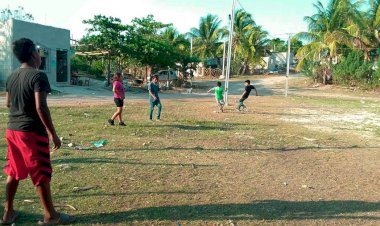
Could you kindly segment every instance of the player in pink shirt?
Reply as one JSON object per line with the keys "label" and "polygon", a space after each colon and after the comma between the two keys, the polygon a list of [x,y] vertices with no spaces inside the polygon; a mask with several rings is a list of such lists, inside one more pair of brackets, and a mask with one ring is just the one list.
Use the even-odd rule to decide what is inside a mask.
{"label": "player in pink shirt", "polygon": [[117,109],[117,110],[113,116],[108,120],[108,123],[113,126],[115,125],[114,122],[115,119],[118,118],[120,127],[121,126],[126,126],[122,119],[122,115],[125,97],[125,90],[123,84],[123,77],[121,73],[115,73],[114,77],[113,78],[113,83],[114,101],[116,105]]}

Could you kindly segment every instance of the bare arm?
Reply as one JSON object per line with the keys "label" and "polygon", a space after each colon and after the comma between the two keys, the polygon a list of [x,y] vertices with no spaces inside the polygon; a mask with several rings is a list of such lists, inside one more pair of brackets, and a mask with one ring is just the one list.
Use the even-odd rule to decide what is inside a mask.
{"label": "bare arm", "polygon": [[10,93],[6,92],[6,107],[9,108],[10,108],[10,99],[9,94]]}
{"label": "bare arm", "polygon": [[257,89],[255,87],[256,96],[259,96]]}
{"label": "bare arm", "polygon": [[247,93],[247,91],[244,91],[242,95],[243,98]]}
{"label": "bare arm", "polygon": [[149,92],[149,93],[151,97],[153,97],[154,100],[158,99],[157,98],[150,89]]}
{"label": "bare arm", "polygon": [[209,93],[213,91],[213,89],[211,89],[206,93]]}
{"label": "bare arm", "polygon": [[41,120],[48,132],[54,144],[54,146],[53,150],[58,150],[61,146],[61,142],[56,133],[54,126],[52,122],[50,111],[47,105],[47,93],[45,92],[35,92],[35,98],[36,110]]}

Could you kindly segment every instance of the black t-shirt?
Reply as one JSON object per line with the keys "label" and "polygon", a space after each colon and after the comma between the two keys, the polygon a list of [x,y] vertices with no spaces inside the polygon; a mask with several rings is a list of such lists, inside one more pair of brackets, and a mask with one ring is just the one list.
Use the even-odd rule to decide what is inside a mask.
{"label": "black t-shirt", "polygon": [[248,97],[250,94],[253,88],[254,89],[256,88],[252,85],[249,85],[245,87],[245,92],[246,90],[245,96],[244,94],[243,98],[248,98]]}
{"label": "black t-shirt", "polygon": [[51,93],[51,88],[46,74],[35,69],[29,68],[20,68],[11,74],[6,83],[6,90],[8,93],[10,100],[10,111],[9,116],[8,129],[17,131],[30,132],[34,132],[46,135],[46,129],[38,115],[35,102],[35,92],[44,92]]}

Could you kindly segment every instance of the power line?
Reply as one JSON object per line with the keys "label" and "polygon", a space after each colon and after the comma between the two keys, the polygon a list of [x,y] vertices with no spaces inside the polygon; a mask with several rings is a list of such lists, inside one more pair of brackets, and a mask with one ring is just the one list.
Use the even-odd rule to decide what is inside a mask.
{"label": "power line", "polygon": [[243,10],[243,11],[247,12],[247,11],[243,5],[240,1],[241,0],[237,0],[237,1],[239,5]]}

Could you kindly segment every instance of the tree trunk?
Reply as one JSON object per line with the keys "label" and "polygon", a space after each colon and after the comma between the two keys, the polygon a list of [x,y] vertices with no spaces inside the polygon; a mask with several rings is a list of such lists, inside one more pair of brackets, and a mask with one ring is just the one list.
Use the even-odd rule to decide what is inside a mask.
{"label": "tree trunk", "polygon": [[148,83],[147,79],[148,75],[148,70],[146,65],[145,68],[145,75],[144,82],[147,83]]}
{"label": "tree trunk", "polygon": [[243,64],[241,72],[241,75],[245,75],[247,70],[248,65],[247,61],[244,61]]}
{"label": "tree trunk", "polygon": [[109,87],[111,83],[111,57],[109,52],[108,54],[108,68],[107,83]]}

